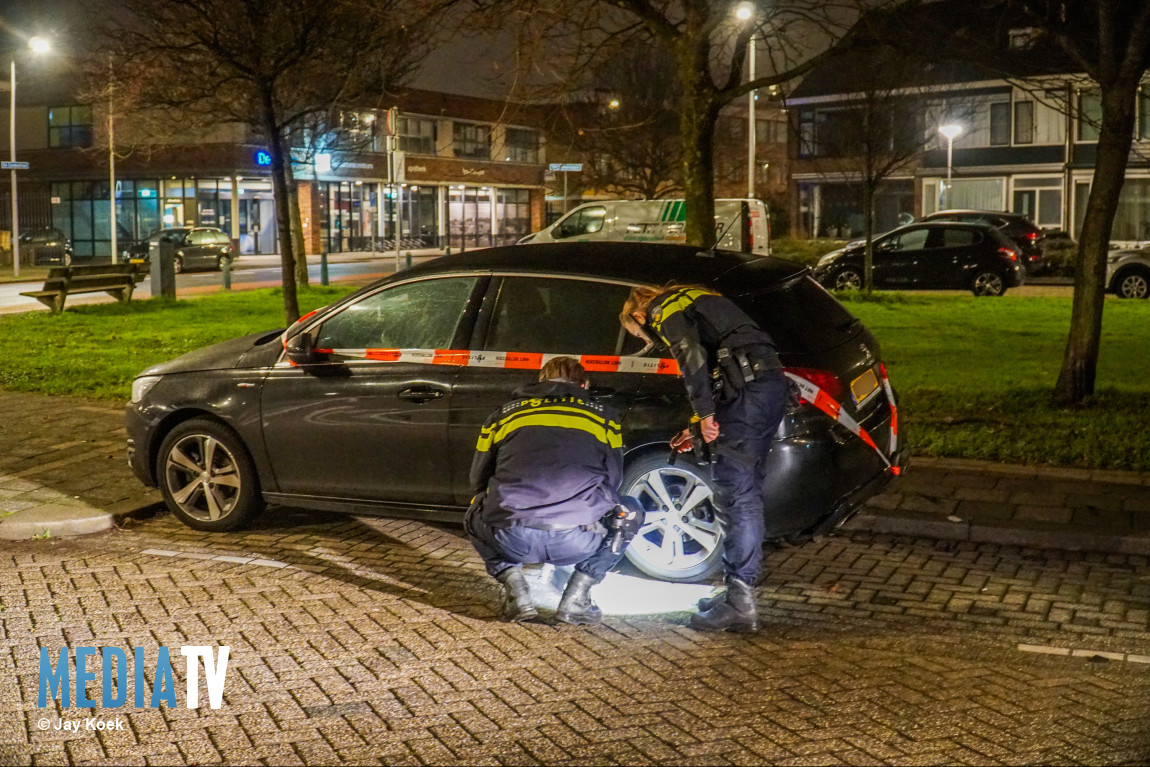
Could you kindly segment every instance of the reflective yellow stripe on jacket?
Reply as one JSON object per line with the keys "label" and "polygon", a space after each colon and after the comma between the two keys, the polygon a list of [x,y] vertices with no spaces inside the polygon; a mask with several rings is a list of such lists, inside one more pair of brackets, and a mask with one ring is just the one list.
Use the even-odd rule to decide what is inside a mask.
{"label": "reflective yellow stripe on jacket", "polygon": [[681,289],[668,296],[652,315],[650,324],[655,331],[661,333],[661,326],[672,315],[687,308],[696,300],[701,297],[715,294],[708,291],[697,289]]}
{"label": "reflective yellow stripe on jacket", "polygon": [[617,422],[607,420],[583,409],[558,406],[541,406],[523,410],[482,429],[476,447],[478,452],[485,452],[518,428],[533,426],[576,429],[590,434],[610,448],[622,448],[621,426]]}

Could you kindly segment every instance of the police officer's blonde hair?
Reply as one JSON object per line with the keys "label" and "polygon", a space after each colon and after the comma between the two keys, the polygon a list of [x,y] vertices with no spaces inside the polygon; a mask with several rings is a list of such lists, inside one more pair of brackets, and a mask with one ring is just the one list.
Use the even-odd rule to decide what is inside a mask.
{"label": "police officer's blonde hair", "polygon": [[551,359],[540,370],[539,381],[562,380],[583,387],[588,386],[589,378],[585,370],[578,360],[572,357],[562,356]]}
{"label": "police officer's blonde hair", "polygon": [[708,293],[716,293],[713,289],[698,285],[671,282],[661,287],[644,285],[633,287],[619,316],[619,320],[623,327],[629,330],[639,328],[632,315],[635,312],[646,312],[648,307],[655,297],[665,292],[683,289],[695,289],[702,290]]}

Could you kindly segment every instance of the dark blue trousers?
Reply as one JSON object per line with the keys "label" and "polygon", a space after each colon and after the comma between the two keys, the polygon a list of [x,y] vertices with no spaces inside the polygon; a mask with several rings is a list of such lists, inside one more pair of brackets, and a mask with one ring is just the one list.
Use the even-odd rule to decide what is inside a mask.
{"label": "dark blue trousers", "polygon": [[509,568],[517,565],[547,563],[559,566],[575,565],[575,569],[599,581],[622,559],[623,551],[618,554],[611,552],[605,531],[585,530],[578,527],[565,530],[541,530],[519,526],[493,529],[486,521],[481,513],[468,513],[465,526],[470,541],[484,561],[488,573],[494,577]]}
{"label": "dark blue trousers", "polygon": [[714,465],[714,481],[718,487],[720,499],[720,515],[726,531],[723,560],[726,574],[751,585],[755,584],[762,570],[762,549],[765,527],[762,495],[764,482],[764,460],[783,415],[788,395],[788,384],[781,371],[776,376],[748,383],[740,395],[731,402],[717,405],[715,417],[720,427],[719,445],[739,452],[746,460],[720,454]]}

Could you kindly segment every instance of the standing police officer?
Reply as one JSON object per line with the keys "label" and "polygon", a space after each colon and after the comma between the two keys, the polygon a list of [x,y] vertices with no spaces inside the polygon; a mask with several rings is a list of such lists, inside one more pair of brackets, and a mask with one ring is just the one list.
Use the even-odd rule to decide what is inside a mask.
{"label": "standing police officer", "polygon": [[[631,334],[649,342],[656,338],[666,344],[678,363],[703,441],[717,443],[714,479],[720,494],[719,517],[725,523],[724,560],[727,591],[699,602],[700,612],[691,617],[691,626],[706,630],[756,631],[758,627],[754,587],[761,573],[764,521],[762,464],[783,414],[789,390],[771,337],[730,300],[708,289],[671,285],[661,289],[644,286],[633,288],[619,319]],[[672,440],[672,446],[683,451],[691,447],[690,428]]]}
{"label": "standing police officer", "polygon": [[469,480],[477,497],[466,517],[467,535],[485,563],[487,571],[504,586],[504,617],[510,621],[528,621],[538,615],[520,565],[530,563],[576,565],[556,612],[556,619],[570,624],[596,624],[602,615],[588,593],[622,557],[626,546],[643,522],[643,513],[623,507],[617,491],[623,466],[621,427],[617,415],[586,397],[587,374],[576,359],[560,356],[545,364],[539,382],[516,389],[513,399],[489,417],[480,434]]}

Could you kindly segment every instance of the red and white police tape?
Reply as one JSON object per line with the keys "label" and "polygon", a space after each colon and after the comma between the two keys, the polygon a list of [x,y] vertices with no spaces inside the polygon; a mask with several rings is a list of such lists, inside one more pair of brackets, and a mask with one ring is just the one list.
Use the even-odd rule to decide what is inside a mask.
{"label": "red and white police tape", "polygon": [[[382,362],[445,365],[505,369],[538,370],[554,357],[569,356],[577,358],[588,372],[678,375],[679,369],[675,359],[601,355],[571,355],[545,353],[426,349],[317,349],[316,352]],[[796,384],[802,400],[814,406],[851,432],[873,449],[891,472],[897,476],[901,471],[877,445],[867,431],[844,410],[840,403],[811,381],[788,370],[784,370],[786,376]],[[894,456],[897,446],[897,406],[885,367],[880,363],[879,370],[891,412],[888,454]]]}

